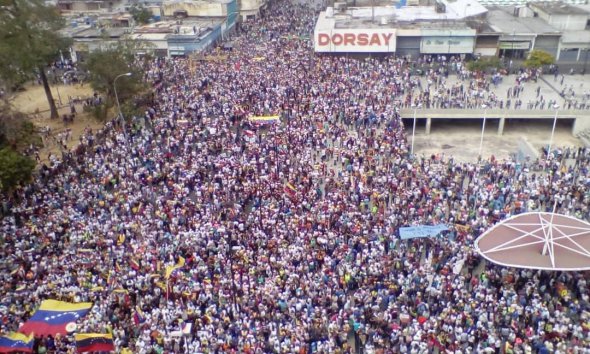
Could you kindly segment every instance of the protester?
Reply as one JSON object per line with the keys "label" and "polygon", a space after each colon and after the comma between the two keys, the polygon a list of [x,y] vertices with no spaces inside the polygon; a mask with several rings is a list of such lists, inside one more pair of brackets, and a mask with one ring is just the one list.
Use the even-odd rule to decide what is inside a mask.
{"label": "protester", "polygon": [[[309,39],[316,15],[304,7],[283,1],[272,6],[263,18],[245,22],[226,61],[196,61],[187,59],[156,59],[147,74],[157,94],[151,108],[129,128],[127,137],[118,122],[109,122],[101,132],[86,131],[77,150],[43,169],[34,184],[18,190],[18,200],[0,224],[3,240],[1,246],[0,332],[16,331],[43,299],[94,302],[93,310],[76,325],[80,333],[112,331],[118,348],[135,353],[310,353],[347,353],[359,348],[376,353],[587,352],[590,347],[588,272],[545,272],[506,268],[483,262],[472,248],[474,239],[497,221],[525,211],[551,210],[556,201],[558,212],[588,220],[590,150],[563,148],[549,162],[487,159],[479,163],[462,163],[441,155],[411,157],[398,108],[420,102],[433,107],[474,106],[501,100],[484,78],[475,78],[457,59],[451,64],[466,81],[463,87],[445,88],[443,76],[430,72],[426,91],[417,94],[423,81],[411,71],[413,63],[401,58],[355,60],[342,57],[313,55]],[[440,238],[400,241],[398,229],[403,225],[448,224],[452,230]],[[73,337],[41,338],[36,345],[52,352],[73,352]],[[280,115],[278,123],[254,125],[248,117]],[[527,78],[526,74],[509,95],[517,95]]]}

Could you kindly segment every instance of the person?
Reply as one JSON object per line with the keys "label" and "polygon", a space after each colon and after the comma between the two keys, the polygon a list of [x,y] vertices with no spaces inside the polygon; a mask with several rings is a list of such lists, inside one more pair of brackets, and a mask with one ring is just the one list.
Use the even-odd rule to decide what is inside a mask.
{"label": "person", "polygon": [[[44,298],[94,302],[91,312],[77,324],[80,332],[112,332],[121,352],[219,352],[233,353],[300,352],[344,353],[362,346],[385,352],[427,352],[435,349],[459,352],[499,351],[507,342],[515,352],[542,346],[588,347],[588,274],[583,272],[559,273],[507,269],[483,261],[473,249],[473,239],[500,220],[524,211],[550,210],[556,201],[558,212],[588,219],[589,149],[579,149],[573,166],[565,167],[563,153],[548,161],[526,161],[517,170],[515,159],[483,159],[481,164],[461,162],[442,154],[412,158],[399,110],[404,104],[429,100],[434,96],[417,94],[426,84],[412,73],[413,61],[393,57],[356,60],[344,57],[310,55],[311,43],[300,36],[311,33],[316,15],[308,8],[283,0],[262,19],[245,20],[235,42],[235,52],[223,61],[204,61],[192,71],[189,59],[155,59],[146,73],[156,95],[144,118],[147,124],[131,131],[127,140],[117,122],[109,122],[99,131],[86,130],[68,161],[53,160],[31,185],[20,188],[11,213],[0,222],[4,241],[0,246],[0,328],[3,333],[17,329]],[[476,106],[487,93],[485,78],[440,91],[437,103],[447,108],[465,102]],[[448,223],[449,237],[403,241],[398,237],[401,226]],[[433,91],[444,84],[444,73],[426,70]],[[57,352],[74,349],[71,335],[53,341]],[[258,126],[249,117],[279,115],[276,122]],[[451,57],[464,78],[472,77],[459,58]],[[471,279],[458,265],[468,259]],[[444,61],[440,58],[418,59],[428,65]],[[547,173],[536,172],[544,163]],[[557,294],[557,283],[566,295]],[[358,338],[351,349],[349,338]]]}

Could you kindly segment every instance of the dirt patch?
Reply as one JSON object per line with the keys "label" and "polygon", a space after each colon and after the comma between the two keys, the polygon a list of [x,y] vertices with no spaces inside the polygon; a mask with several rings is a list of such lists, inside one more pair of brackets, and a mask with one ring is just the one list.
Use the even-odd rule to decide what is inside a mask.
{"label": "dirt patch", "polygon": [[[43,87],[39,85],[30,85],[25,91],[20,92],[9,100],[14,109],[29,115],[29,119],[40,129],[50,128],[51,133],[49,137],[43,139],[44,147],[38,152],[42,163],[48,161],[48,156],[51,154],[61,157],[61,149],[58,139],[65,136],[65,132],[70,129],[69,139],[65,142],[68,149],[72,149],[79,144],[79,139],[86,129],[96,130],[102,128],[103,123],[97,120],[90,114],[83,112],[83,104],[79,103],[75,105],[76,113],[73,123],[65,124],[61,118],[55,119],[50,119],[49,107]],[[92,95],[93,91],[89,85],[57,85],[51,87],[54,98],[58,104],[58,109],[60,117],[64,114],[70,114],[70,108],[68,104],[70,98],[81,98],[83,99]],[[59,100],[60,96],[62,105],[59,105]]]}
{"label": "dirt patch", "polygon": [[[19,93],[10,100],[15,109],[21,112],[29,114],[39,111],[42,116],[49,116],[49,107],[43,86],[39,85],[28,85],[25,91]],[[92,88],[88,85],[55,85],[50,87],[54,98],[58,106],[67,106],[70,98],[80,97],[81,98],[85,98],[91,96],[93,92]]]}

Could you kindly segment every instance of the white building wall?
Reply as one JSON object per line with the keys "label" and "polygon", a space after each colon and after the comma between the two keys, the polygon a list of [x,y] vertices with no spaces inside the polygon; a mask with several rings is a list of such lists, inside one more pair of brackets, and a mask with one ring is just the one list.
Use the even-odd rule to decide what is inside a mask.
{"label": "white building wall", "polygon": [[562,30],[576,31],[577,30],[584,30],[589,16],[583,15],[551,15],[549,22],[550,26],[551,25],[557,29]]}

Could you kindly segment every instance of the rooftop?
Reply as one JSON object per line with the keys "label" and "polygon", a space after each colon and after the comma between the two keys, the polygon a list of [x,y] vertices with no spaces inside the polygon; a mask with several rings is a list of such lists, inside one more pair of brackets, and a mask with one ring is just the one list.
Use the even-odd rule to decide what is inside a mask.
{"label": "rooftop", "polygon": [[110,28],[88,28],[73,34],[73,38],[97,38],[101,37],[106,34],[110,38],[118,38],[129,32],[131,28],[117,27]]}
{"label": "rooftop", "polygon": [[570,5],[562,2],[535,2],[530,4],[530,6],[533,6],[549,14],[562,15],[587,15],[588,13],[587,11],[575,6]]}
{"label": "rooftop", "polygon": [[[378,6],[374,7],[374,13],[376,18],[386,18],[394,20],[394,22],[409,22],[419,20],[438,20],[443,21],[463,19],[467,17],[482,15],[486,13],[487,9],[474,0],[457,0],[453,2],[442,0],[446,7],[446,12],[436,12],[435,6],[407,6],[400,8],[393,6]],[[349,7],[344,15],[354,18],[372,18],[373,14],[373,7]]]}
{"label": "rooftop", "polygon": [[488,8],[489,11],[487,17],[490,26],[497,32],[509,34],[528,34],[532,35],[539,34],[560,34],[561,32],[547,24],[545,21],[537,17],[515,17],[513,14],[514,7],[509,6],[505,7],[493,6]]}
{"label": "rooftop", "polygon": [[179,25],[176,21],[161,21],[137,27],[134,29],[134,33],[141,33],[145,34],[152,33],[163,33],[183,35],[190,35],[203,33],[220,25],[223,23],[223,19],[192,19],[188,20],[184,19]]}
{"label": "rooftop", "polygon": [[161,3],[163,3],[163,5],[169,4],[180,3],[190,3],[195,5],[204,4],[228,4],[232,2],[232,0],[165,0]]}

